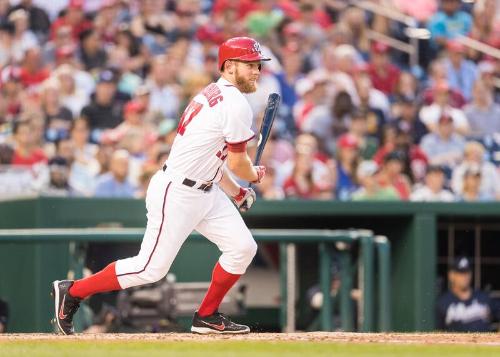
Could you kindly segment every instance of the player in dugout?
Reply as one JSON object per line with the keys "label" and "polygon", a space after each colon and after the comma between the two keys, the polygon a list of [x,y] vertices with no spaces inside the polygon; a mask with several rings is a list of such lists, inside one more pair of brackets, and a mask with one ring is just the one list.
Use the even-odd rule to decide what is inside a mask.
{"label": "player in dugout", "polygon": [[465,257],[458,257],[448,272],[449,290],[440,297],[437,304],[437,314],[436,318],[438,330],[452,332],[493,332],[492,321],[500,319],[500,306],[488,296],[488,294],[480,290],[475,290],[471,287],[472,275],[472,270],[470,260]]}
{"label": "player in dugout", "polygon": [[[203,334],[240,334],[250,332],[250,327],[232,322],[228,317],[218,311],[219,304],[229,290],[246,270],[257,251],[257,245],[238,211],[250,208],[256,198],[253,189],[240,187],[232,177],[232,173],[247,182],[260,183],[265,174],[265,167],[253,165],[245,147],[255,134],[251,129],[253,114],[250,106],[243,94],[255,92],[263,61],[271,60],[262,54],[259,43],[249,37],[238,37],[227,40],[219,48],[219,69],[222,75],[217,82],[210,84],[194,97],[185,110],[178,125],[177,134],[169,156],[162,169],[155,173],[150,182],[146,196],[147,226],[138,255],[114,262],[95,274],[77,281],[63,280],[53,281],[55,323],[59,331],[67,336],[74,333],[73,318],[82,300],[97,293],[113,291],[155,282],[163,278],[167,273],[181,246],[194,229],[218,246],[222,253],[213,270],[210,286],[199,308],[194,314],[191,332]],[[197,258],[193,256],[193,265]]]}

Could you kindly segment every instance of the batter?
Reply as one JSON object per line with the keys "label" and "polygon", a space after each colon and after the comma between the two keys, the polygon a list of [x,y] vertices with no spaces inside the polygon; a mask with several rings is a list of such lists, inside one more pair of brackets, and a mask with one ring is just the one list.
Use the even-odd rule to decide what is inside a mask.
{"label": "batter", "polygon": [[66,335],[75,333],[72,321],[82,299],[97,293],[113,291],[155,282],[163,278],[169,270],[173,261],[186,238],[195,230],[217,245],[222,253],[213,270],[210,286],[199,308],[194,314],[191,331],[195,333],[241,334],[250,332],[250,327],[232,322],[228,317],[218,312],[218,308],[224,296],[246,270],[256,253],[257,245],[236,208],[249,209],[255,200],[255,194],[251,188],[240,187],[232,178],[229,171],[244,180],[258,184],[265,174],[265,166],[253,166],[245,146],[255,135],[251,129],[253,113],[243,93],[255,92],[261,68],[261,61],[271,60],[262,55],[259,43],[249,37],[237,37],[228,40],[219,47],[219,61],[220,79],[204,88],[189,104],[181,117],[170,155],[164,166],[152,177],[146,194],[147,226],[138,255],[111,263],[101,271],[89,277],[75,281],[65,280],[53,282],[55,321],[60,332]]}

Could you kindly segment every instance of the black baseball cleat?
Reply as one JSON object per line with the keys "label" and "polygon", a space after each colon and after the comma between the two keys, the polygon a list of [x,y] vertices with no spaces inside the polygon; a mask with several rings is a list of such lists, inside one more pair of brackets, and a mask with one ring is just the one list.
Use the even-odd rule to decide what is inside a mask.
{"label": "black baseball cleat", "polygon": [[80,305],[82,299],[73,297],[69,294],[69,290],[74,282],[69,280],[60,281],[56,280],[53,283],[52,295],[54,299],[55,307],[55,316],[53,321],[57,326],[58,330],[65,335],[69,335],[74,334],[73,317]]}
{"label": "black baseball cleat", "polygon": [[201,334],[246,334],[250,332],[250,328],[248,326],[234,323],[228,317],[223,314],[216,312],[210,316],[202,317],[199,316],[197,310],[194,315],[192,323],[191,332]]}

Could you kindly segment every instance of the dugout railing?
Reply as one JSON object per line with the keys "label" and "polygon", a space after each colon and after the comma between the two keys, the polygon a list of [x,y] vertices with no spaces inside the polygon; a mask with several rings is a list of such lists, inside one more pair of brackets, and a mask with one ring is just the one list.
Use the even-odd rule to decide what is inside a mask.
{"label": "dugout railing", "polygon": [[[351,229],[347,230],[257,229],[251,230],[257,242],[267,243],[274,242],[278,243],[280,248],[280,287],[281,291],[280,312],[280,321],[281,329],[288,332],[295,331],[297,269],[296,252],[299,244],[317,244],[319,251],[317,262],[323,296],[330,296],[331,280],[332,250],[336,250],[339,261],[341,278],[340,297],[340,329],[344,331],[354,331],[356,324],[362,332],[391,331],[390,300],[390,243],[385,237],[373,235],[372,231]],[[83,268],[83,257],[85,244],[91,242],[140,242],[145,229],[124,228],[118,229],[99,229],[91,228],[69,229],[0,229],[0,249],[8,249],[13,244],[66,243],[69,250],[67,270],[70,277],[77,278],[81,277]],[[332,319],[332,299],[324,298],[320,314],[321,330],[328,331],[333,330]],[[358,280],[358,289],[362,292],[356,315],[351,293],[356,276]],[[39,315],[35,320],[43,320],[50,307],[34,303],[38,307],[34,312]],[[15,305],[18,300],[14,297],[11,302],[13,311],[23,311]],[[39,282],[32,281],[33,285],[42,290],[47,287]],[[51,262],[38,259],[30,264],[51,264]],[[193,233],[190,239],[201,241],[202,236]],[[44,282],[57,277],[37,277]],[[33,295],[34,299],[44,293],[36,290]],[[356,257],[356,264],[351,260]],[[354,318],[357,314],[357,324]]]}

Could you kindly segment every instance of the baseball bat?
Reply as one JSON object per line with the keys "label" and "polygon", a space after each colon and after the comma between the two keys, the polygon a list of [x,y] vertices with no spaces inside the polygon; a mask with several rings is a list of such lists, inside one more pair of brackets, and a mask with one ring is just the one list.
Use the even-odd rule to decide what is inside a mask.
{"label": "baseball bat", "polygon": [[[255,158],[254,163],[255,166],[258,166],[260,162],[265,146],[270,135],[272,126],[280,103],[280,95],[276,93],[271,93],[268,98],[268,102],[265,110],[259,133],[259,140]],[[252,185],[250,183],[249,187]]]}
{"label": "baseball bat", "polygon": [[258,146],[254,163],[255,166],[259,165],[264,148],[270,135],[272,126],[280,103],[280,95],[276,93],[271,93],[268,98],[268,102],[265,110],[259,133],[259,139]]}
{"label": "baseball bat", "polygon": [[[256,155],[254,162],[255,166],[259,165],[262,155],[265,146],[270,135],[271,130],[280,102],[280,95],[276,93],[271,93],[268,98],[268,102],[265,110],[259,133],[259,138],[257,150]],[[245,211],[248,209],[246,204],[244,203],[240,208],[241,211]],[[248,187],[252,187],[252,183],[248,183]]]}

